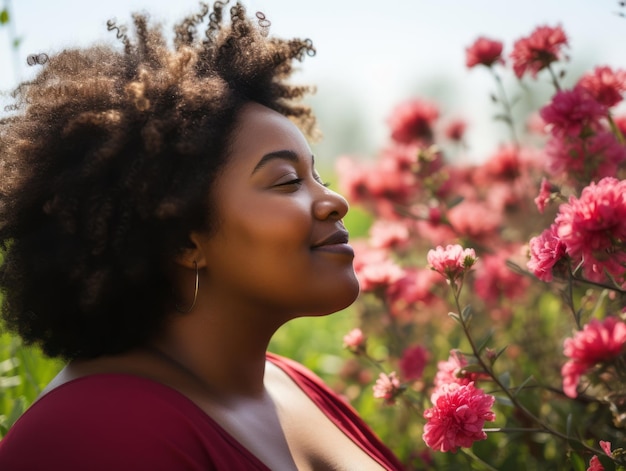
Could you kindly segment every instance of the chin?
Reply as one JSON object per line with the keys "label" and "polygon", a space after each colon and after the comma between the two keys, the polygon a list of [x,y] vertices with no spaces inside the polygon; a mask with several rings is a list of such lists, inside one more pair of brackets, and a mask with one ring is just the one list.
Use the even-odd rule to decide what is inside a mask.
{"label": "chin", "polygon": [[342,288],[333,290],[325,299],[325,306],[319,306],[310,313],[304,315],[313,316],[323,316],[332,314],[347,308],[357,299],[360,291],[360,286],[355,276],[351,283],[346,284]]}

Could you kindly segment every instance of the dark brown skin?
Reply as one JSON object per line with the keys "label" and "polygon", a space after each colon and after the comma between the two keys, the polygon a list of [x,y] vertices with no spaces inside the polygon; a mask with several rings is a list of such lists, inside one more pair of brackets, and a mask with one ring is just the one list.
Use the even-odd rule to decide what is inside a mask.
{"label": "dark brown skin", "polygon": [[192,304],[196,263],[199,270],[199,290],[196,303],[189,314],[172,313],[163,330],[147,345],[124,354],[71,362],[48,387],[47,391],[78,377],[102,372],[121,372],[147,377],[176,389],[192,400],[270,468],[274,470],[355,469],[382,469],[342,433],[280,369],[266,361],[265,354],[270,339],[277,329],[287,321],[303,315],[326,315],[349,306],[358,293],[358,284],[352,266],[353,252],[341,235],[345,231],[342,220],[348,210],[346,200],[323,185],[315,171],[311,151],[303,135],[291,121],[278,113],[255,103],[248,103],[240,113],[229,158],[211,196],[217,202],[218,230],[209,234],[191,233],[193,246],[182,253],[171,268],[180,293],[185,293],[186,307]]}

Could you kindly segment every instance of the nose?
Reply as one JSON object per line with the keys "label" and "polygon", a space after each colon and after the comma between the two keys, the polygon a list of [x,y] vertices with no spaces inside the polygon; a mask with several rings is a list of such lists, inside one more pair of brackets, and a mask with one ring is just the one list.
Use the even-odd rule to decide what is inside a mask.
{"label": "nose", "polygon": [[325,220],[329,219],[336,220],[342,220],[349,210],[349,205],[346,199],[339,194],[323,186],[319,185],[320,190],[317,194],[313,203],[313,213],[316,218],[320,220]]}

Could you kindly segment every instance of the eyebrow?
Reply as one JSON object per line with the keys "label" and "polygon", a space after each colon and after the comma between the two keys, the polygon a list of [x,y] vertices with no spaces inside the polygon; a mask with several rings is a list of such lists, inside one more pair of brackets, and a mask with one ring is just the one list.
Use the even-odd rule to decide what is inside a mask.
{"label": "eyebrow", "polygon": [[[295,164],[298,163],[299,159],[298,154],[291,150],[280,150],[266,154],[261,158],[252,171],[252,174],[256,173],[259,170],[273,160],[286,160]],[[311,160],[314,165],[314,157],[315,156],[311,155]]]}

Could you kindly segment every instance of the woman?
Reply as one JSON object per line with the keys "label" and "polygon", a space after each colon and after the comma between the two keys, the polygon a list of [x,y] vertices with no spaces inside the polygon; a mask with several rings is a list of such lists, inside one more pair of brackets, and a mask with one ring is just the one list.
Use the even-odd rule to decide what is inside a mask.
{"label": "woman", "polygon": [[49,355],[68,359],[67,365],[0,443],[0,469],[21,470],[53,469],[74,470],[401,469],[401,465],[355,413],[304,367],[265,351],[272,334],[284,323],[296,317],[325,315],[349,306],[359,292],[352,266],[353,253],[342,220],[349,208],[345,200],[321,183],[305,136],[315,131],[311,109],[297,102],[309,89],[288,84],[294,61],[315,53],[309,40],[268,38],[266,16],[249,19],[240,3],[227,10],[220,1],[178,25],[173,49],[143,15],[134,16],[134,38],[112,22],[109,26],[123,42],[123,51],[104,46],[64,51],[50,58],[35,80],[18,88],[15,113],[3,121],[1,129],[0,234],[4,258],[0,271],[3,323]]}

